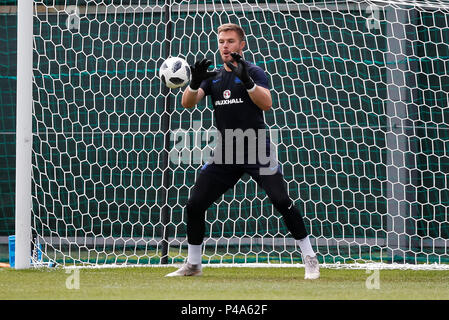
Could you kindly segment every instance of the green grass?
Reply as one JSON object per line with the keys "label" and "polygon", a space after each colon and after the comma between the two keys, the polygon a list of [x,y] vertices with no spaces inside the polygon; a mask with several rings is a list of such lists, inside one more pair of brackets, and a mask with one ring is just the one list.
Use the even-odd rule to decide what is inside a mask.
{"label": "green grass", "polygon": [[106,300],[116,299],[175,300],[220,300],[224,299],[249,300],[349,299],[354,300],[373,300],[420,299],[445,300],[449,299],[449,271],[379,270],[380,289],[367,289],[365,283],[370,275],[365,270],[321,269],[321,279],[313,281],[304,280],[304,268],[204,268],[204,277],[164,278],[165,274],[174,270],[174,267],[155,268],[151,267],[134,267],[136,268],[98,269],[79,269],[79,289],[69,289],[65,286],[69,276],[73,276],[73,270],[57,269],[15,270],[7,268],[0,269],[0,300],[18,299],[69,300],[87,299]]}

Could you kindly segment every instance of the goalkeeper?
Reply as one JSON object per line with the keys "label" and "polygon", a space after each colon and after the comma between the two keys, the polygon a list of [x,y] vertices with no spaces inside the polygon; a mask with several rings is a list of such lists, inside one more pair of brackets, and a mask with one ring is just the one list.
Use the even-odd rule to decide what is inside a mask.
{"label": "goalkeeper", "polygon": [[[202,247],[205,231],[205,211],[229,189],[233,187],[245,173],[249,174],[266,193],[276,209],[281,214],[288,229],[300,247],[305,265],[305,279],[319,279],[319,267],[316,255],[311,245],[301,214],[289,197],[281,169],[277,161],[270,161],[268,165],[258,159],[252,162],[252,156],[264,145],[266,149],[265,155],[272,160],[274,156],[269,137],[260,138],[255,135],[249,138],[244,134],[229,136],[228,132],[266,132],[266,127],[263,112],[271,109],[272,101],[267,76],[261,68],[243,59],[242,53],[246,43],[243,28],[234,24],[224,24],[218,28],[218,42],[219,52],[223,62],[223,67],[217,71],[208,71],[211,61],[204,59],[195,63],[191,68],[192,77],[189,85],[182,94],[182,105],[186,108],[192,108],[206,96],[211,95],[214,111],[214,115],[220,138],[211,160],[202,167],[192,190],[186,206],[188,251],[187,261],[181,268],[166,276],[196,276],[202,274]],[[243,152],[236,146],[236,142],[243,145]]]}

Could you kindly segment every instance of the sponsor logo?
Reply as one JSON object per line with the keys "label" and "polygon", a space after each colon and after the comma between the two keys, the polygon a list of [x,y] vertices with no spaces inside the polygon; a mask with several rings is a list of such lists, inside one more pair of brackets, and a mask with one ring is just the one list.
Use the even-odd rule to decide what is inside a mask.
{"label": "sponsor logo", "polygon": [[231,92],[230,90],[226,90],[223,92],[223,96],[225,99],[229,99],[231,96]]}

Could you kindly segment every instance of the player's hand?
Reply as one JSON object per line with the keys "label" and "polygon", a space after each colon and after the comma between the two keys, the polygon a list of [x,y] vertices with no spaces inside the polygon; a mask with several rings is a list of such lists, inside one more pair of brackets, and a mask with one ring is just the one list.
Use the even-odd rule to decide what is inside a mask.
{"label": "player's hand", "polygon": [[191,72],[191,80],[189,85],[191,89],[196,90],[200,87],[202,81],[214,76],[219,72],[215,71],[208,71],[209,66],[213,63],[209,59],[204,59],[200,61],[196,61],[194,65],[190,66]]}
{"label": "player's hand", "polygon": [[231,56],[236,63],[237,61],[237,66],[236,66],[231,62],[226,62],[227,65],[235,74],[242,82],[247,90],[248,90],[254,87],[255,83],[254,82],[251,78],[248,73],[247,67],[245,62],[241,55],[236,52],[231,52]]}

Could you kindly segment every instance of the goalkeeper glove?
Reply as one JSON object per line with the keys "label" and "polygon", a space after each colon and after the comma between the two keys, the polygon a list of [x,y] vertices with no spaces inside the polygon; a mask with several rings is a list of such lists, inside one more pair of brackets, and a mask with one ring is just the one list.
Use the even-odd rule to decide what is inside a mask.
{"label": "goalkeeper glove", "polygon": [[237,62],[237,67],[232,64],[234,63],[227,61],[229,62],[226,62],[227,65],[242,82],[246,89],[249,90],[253,88],[254,88],[255,84],[253,80],[251,78],[248,73],[246,64],[244,60],[241,55],[235,52],[234,51],[231,55],[234,61]]}
{"label": "goalkeeper glove", "polygon": [[198,90],[202,82],[203,81],[211,77],[215,76],[218,72],[214,71],[207,71],[208,67],[213,63],[210,60],[204,59],[200,61],[196,61],[194,65],[190,66],[191,72],[191,80],[189,86],[192,90]]}

